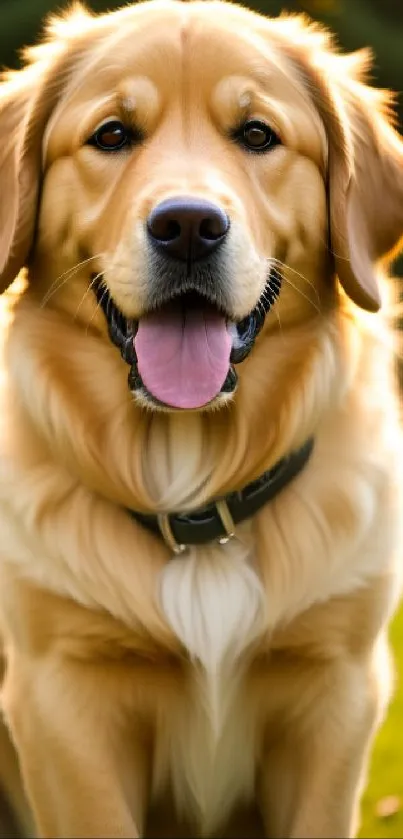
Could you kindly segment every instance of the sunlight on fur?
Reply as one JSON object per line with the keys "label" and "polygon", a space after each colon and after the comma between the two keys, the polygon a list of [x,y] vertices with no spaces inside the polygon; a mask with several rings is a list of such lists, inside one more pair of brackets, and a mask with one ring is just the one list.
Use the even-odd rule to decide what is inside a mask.
{"label": "sunlight on fur", "polygon": [[163,570],[161,580],[161,603],[170,625],[191,655],[203,665],[211,682],[212,696],[212,720],[214,725],[219,725],[220,701],[214,700],[215,682],[220,678],[220,670],[234,664],[253,640],[264,631],[265,603],[264,592],[256,572],[250,566],[250,549],[236,538],[223,546],[219,545],[205,549],[190,549],[187,555],[173,559]]}
{"label": "sunlight on fur", "polygon": [[[1,306],[0,421],[0,624],[5,663],[1,710],[12,739],[0,757],[0,780],[23,826],[28,824],[23,787],[40,836],[134,837],[162,835],[147,820],[157,809],[164,836],[239,836],[243,813],[247,837],[350,837],[356,832],[371,746],[392,691],[386,631],[401,592],[403,449],[395,371],[397,338],[391,327],[394,283],[386,276],[403,234],[403,145],[393,126],[390,97],[368,86],[369,53],[341,56],[328,33],[302,16],[262,17],[229,2],[152,0],[97,17],[78,6],[51,20],[40,44],[24,52],[24,66],[0,81],[0,267]],[[246,511],[244,494],[256,480],[312,440],[314,449],[298,473],[240,524],[229,543],[191,541],[207,506],[234,495]],[[179,557],[138,515],[194,515],[187,551]]]}

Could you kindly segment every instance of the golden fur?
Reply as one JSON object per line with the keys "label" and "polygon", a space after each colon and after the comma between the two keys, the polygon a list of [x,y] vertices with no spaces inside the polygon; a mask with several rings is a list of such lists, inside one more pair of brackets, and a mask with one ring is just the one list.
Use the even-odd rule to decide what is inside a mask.
{"label": "golden fur", "polygon": [[[399,595],[401,444],[394,382],[392,338],[386,322],[387,287],[379,276],[379,260],[391,254],[403,232],[403,149],[389,121],[387,98],[365,85],[366,55],[340,56],[325,33],[302,18],[265,19],[228,3],[155,0],[95,18],[78,7],[50,24],[43,44],[28,52],[26,68],[5,78],[0,89],[0,272],[4,289],[25,265],[28,272],[4,298],[0,455],[0,615],[6,665],[2,696],[5,718],[18,754],[24,785],[41,837],[223,836],[346,837],[353,835],[370,745],[387,703],[391,683],[385,629]],[[147,281],[143,220],[159,200],[182,192],[218,201],[231,216],[231,294],[237,317],[246,316],[262,294],[268,261],[282,266],[284,287],[251,354],[239,370],[239,391],[220,411],[155,413],[129,397],[126,366],[111,343],[90,286],[93,273],[101,273],[122,312],[137,318],[143,313]],[[192,548],[185,557],[172,558],[165,544],[130,519],[125,510],[189,510],[251,481],[313,433],[314,453],[305,470],[226,544]],[[121,117],[141,124],[147,141],[132,152],[110,157],[84,144],[103,119]],[[228,127],[248,113],[270,122],[283,144],[267,155],[250,156],[227,139]],[[5,789],[28,829],[6,739],[0,757]]]}

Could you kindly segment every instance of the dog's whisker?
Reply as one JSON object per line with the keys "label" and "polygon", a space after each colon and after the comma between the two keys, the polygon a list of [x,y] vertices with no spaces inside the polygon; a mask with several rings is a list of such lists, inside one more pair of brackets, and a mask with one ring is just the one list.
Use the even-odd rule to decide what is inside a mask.
{"label": "dog's whisker", "polygon": [[283,280],[289,285],[315,309],[318,314],[321,314],[321,310],[311,298],[300,289],[287,277],[283,276]]}
{"label": "dog's whisker", "polygon": [[[97,301],[90,319],[89,320],[86,327],[86,333],[88,336],[88,331],[99,309],[100,310],[105,297],[108,293],[108,290],[105,284],[103,284],[102,292]],[[98,274],[94,279],[93,282],[95,282],[101,278],[101,284],[102,282],[102,274]]]}
{"label": "dog's whisker", "polygon": [[57,278],[45,294],[40,304],[41,308],[45,308],[46,306],[57,291],[59,291],[68,281],[71,275],[73,275],[78,268],[77,269],[69,271],[67,276],[62,280],[61,277]]}
{"label": "dog's whisker", "polygon": [[101,252],[78,263],[57,277],[52,283],[50,287],[45,294],[41,302],[41,308],[44,308],[55,293],[61,289],[68,281],[73,276],[78,272],[81,267],[96,259],[101,258],[102,254]]}
{"label": "dog's whisker", "polygon": [[267,298],[267,293],[268,292],[264,291],[260,300],[259,299],[258,307],[261,311],[264,317],[265,315],[265,310],[263,304],[263,300],[267,300],[270,305],[270,309],[273,310],[279,325],[279,330],[284,342],[285,338],[281,321],[280,315],[278,311],[278,298],[272,302]]}
{"label": "dog's whisker", "polygon": [[316,299],[319,306],[320,306],[320,300],[319,296],[318,291],[314,284],[310,279],[300,272],[296,270],[296,269],[276,258],[274,258],[270,261],[281,267],[293,273],[299,277],[303,280],[311,287],[315,294]]}
{"label": "dog's whisker", "polygon": [[[287,269],[294,273],[302,279],[306,281],[311,288],[315,291],[315,295],[318,302],[320,304],[318,293],[313,284],[309,279],[295,269],[280,260],[274,258],[269,259],[269,263],[276,264],[280,267]],[[317,305],[312,299],[299,288],[283,273],[281,278],[289,285],[308,302],[309,302],[318,313],[319,315],[321,312],[320,305]]]}
{"label": "dog's whisker", "polygon": [[283,342],[285,342],[285,338],[284,331],[283,329],[279,311],[278,310],[277,301],[275,301],[272,307],[277,320],[279,325],[279,331]]}
{"label": "dog's whisker", "polygon": [[85,291],[78,306],[74,316],[75,321],[78,316],[78,314],[83,303],[86,298],[97,282],[102,276],[102,272],[100,272],[97,274],[92,278]]}

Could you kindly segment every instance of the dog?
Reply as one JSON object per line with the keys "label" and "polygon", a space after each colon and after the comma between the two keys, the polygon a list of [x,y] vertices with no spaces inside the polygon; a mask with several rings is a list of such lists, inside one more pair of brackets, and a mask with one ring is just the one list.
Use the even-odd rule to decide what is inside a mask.
{"label": "dog", "polygon": [[386,632],[400,592],[401,434],[390,315],[394,290],[387,269],[403,234],[403,146],[394,126],[390,96],[367,85],[368,53],[340,54],[327,31],[301,16],[264,17],[221,0],[150,0],[97,17],[80,6],[49,22],[43,41],[26,52],[24,68],[5,75],[0,88],[0,267],[2,298],[0,541],[0,616],[4,669],[2,703],[5,725],[1,771],[4,790],[27,834],[32,814],[37,834],[44,837],[229,836],[351,837],[359,826],[359,806],[372,740],[385,712],[393,683]]}

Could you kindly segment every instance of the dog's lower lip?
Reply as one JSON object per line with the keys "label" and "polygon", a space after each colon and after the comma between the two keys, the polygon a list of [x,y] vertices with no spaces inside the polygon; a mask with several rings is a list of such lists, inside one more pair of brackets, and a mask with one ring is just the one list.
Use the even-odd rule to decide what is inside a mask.
{"label": "dog's lower lip", "polygon": [[227,376],[221,389],[221,393],[232,393],[235,389],[237,385],[238,377],[236,372],[232,364],[229,368]]}
{"label": "dog's lower lip", "polygon": [[131,366],[137,362],[134,341],[138,326],[138,322],[134,319],[128,319],[120,311],[114,302],[106,287],[100,282],[94,283],[94,288],[97,300],[105,315],[108,327],[109,335],[113,344],[118,347],[121,353],[123,360]]}
{"label": "dog's lower lip", "polygon": [[[234,391],[237,385],[237,375],[233,365],[238,364],[245,360],[249,354],[262,327],[267,313],[277,298],[281,287],[281,276],[276,270],[272,270],[262,297],[253,311],[240,321],[236,322],[227,318],[227,324],[231,323],[235,331],[230,358],[230,365],[227,376],[221,388],[221,393],[230,393]],[[138,320],[126,318],[116,305],[102,280],[98,280],[93,285],[98,302],[105,315],[111,340],[120,350],[123,360],[130,366],[129,381],[129,386],[132,391],[140,389],[146,390],[137,368],[137,359],[134,340],[138,327]],[[167,305],[176,302],[168,301]]]}
{"label": "dog's lower lip", "polygon": [[251,351],[257,337],[263,326],[265,319],[267,313],[278,297],[281,285],[281,276],[276,269],[272,269],[262,296],[257,305],[249,315],[235,324],[237,332],[230,359],[233,364],[238,364],[245,360]]}
{"label": "dog's lower lip", "polygon": [[241,363],[249,354],[257,336],[263,324],[264,318],[261,313],[254,311],[246,318],[235,324],[237,334],[235,342],[233,346],[230,358],[231,362],[235,364]]}

